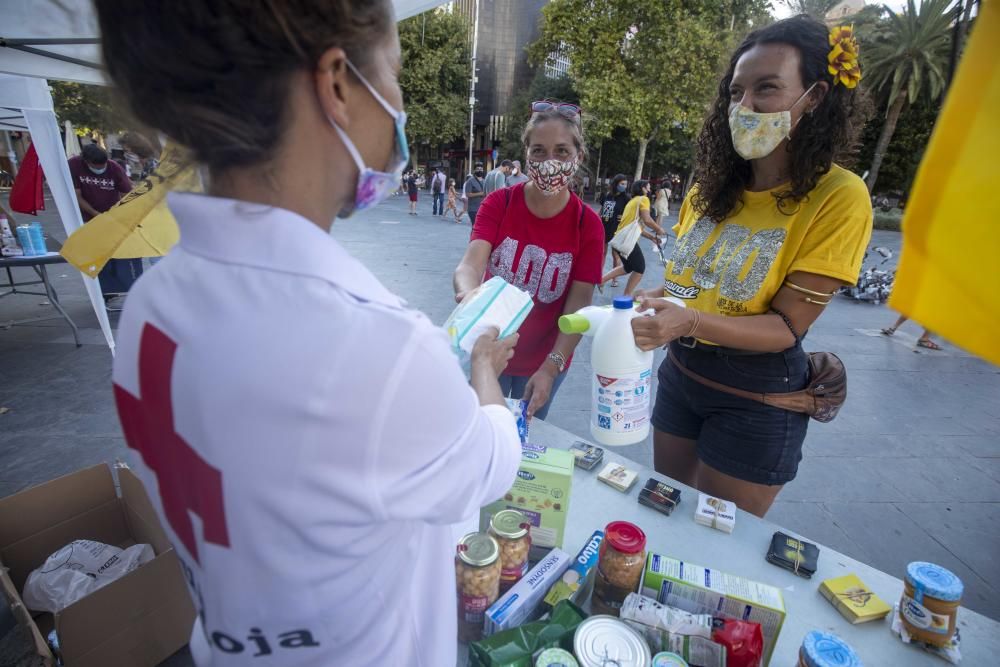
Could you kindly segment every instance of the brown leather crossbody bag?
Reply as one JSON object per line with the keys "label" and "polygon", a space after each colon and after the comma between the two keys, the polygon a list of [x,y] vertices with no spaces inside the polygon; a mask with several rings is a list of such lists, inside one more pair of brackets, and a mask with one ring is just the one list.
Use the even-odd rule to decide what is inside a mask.
{"label": "brown leather crossbody bag", "polygon": [[799,391],[779,393],[764,393],[752,392],[728,386],[701,376],[682,365],[673,354],[668,356],[679,370],[694,381],[719,391],[752,400],[767,405],[795,412],[807,414],[814,419],[821,422],[829,422],[835,418],[846,399],[847,389],[847,377],[846,370],[841,360],[835,354],[828,352],[809,352],[809,381],[807,387]]}
{"label": "brown leather crossbody bag", "polygon": [[[806,414],[820,422],[830,422],[837,416],[846,399],[847,393],[847,376],[846,369],[841,359],[831,352],[813,352],[808,354],[809,381],[806,387],[800,391],[777,393],[764,393],[752,392],[728,386],[703,377],[680,364],[673,355],[669,357],[679,370],[693,380],[716,390],[749,399],[760,403],[794,412]],[[801,343],[802,338],[795,330],[790,319],[781,311],[772,307],[771,311],[780,316],[794,337],[797,345]]]}

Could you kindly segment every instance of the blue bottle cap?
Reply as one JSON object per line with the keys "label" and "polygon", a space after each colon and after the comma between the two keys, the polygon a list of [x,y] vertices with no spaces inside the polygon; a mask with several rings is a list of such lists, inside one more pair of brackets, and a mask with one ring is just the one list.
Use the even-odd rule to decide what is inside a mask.
{"label": "blue bottle cap", "polygon": [[965,588],[960,578],[947,569],[933,563],[917,561],[908,564],[906,574],[906,580],[915,590],[917,601],[922,603],[922,599],[926,595],[942,601],[955,602],[961,600]]}
{"label": "blue bottle cap", "polygon": [[812,631],[806,635],[802,645],[802,655],[808,667],[863,667],[859,658],[851,647],[835,635],[818,631]]}
{"label": "blue bottle cap", "polygon": [[613,298],[613,305],[614,309],[621,310],[631,310],[634,306],[634,301],[632,297],[623,296],[619,296]]}

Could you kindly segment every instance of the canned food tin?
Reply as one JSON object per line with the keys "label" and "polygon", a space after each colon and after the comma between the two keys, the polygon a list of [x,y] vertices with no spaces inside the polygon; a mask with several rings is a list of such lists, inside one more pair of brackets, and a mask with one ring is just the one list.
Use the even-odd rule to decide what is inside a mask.
{"label": "canned food tin", "polygon": [[539,656],[534,667],[579,667],[579,664],[572,654],[560,648],[550,648],[543,651]]}
{"label": "canned food tin", "polygon": [[655,655],[652,660],[651,667],[689,667],[689,663],[687,662],[680,656],[675,653],[669,652],[662,652]]}
{"label": "canned food tin", "polygon": [[574,651],[581,667],[604,667],[610,664],[620,667],[647,667],[651,660],[651,653],[643,637],[617,618],[598,614],[587,619],[578,626],[574,636]]}

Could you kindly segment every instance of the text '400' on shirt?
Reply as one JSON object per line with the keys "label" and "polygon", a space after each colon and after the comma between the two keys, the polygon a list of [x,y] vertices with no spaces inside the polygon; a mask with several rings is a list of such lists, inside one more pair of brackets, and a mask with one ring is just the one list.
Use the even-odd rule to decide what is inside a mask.
{"label": "text '400' on shirt", "polygon": [[744,192],[739,209],[719,224],[698,215],[691,201],[697,189],[691,189],[682,206],[674,230],[678,236],[674,251],[665,271],[665,294],[680,298],[702,312],[739,316],[765,313],[789,273],[802,272],[831,277],[849,284],[856,284],[872,227],[872,209],[867,189],[860,177],[834,164],[802,202],[785,204],[783,212],[778,209],[774,193],[787,186],[764,192]]}

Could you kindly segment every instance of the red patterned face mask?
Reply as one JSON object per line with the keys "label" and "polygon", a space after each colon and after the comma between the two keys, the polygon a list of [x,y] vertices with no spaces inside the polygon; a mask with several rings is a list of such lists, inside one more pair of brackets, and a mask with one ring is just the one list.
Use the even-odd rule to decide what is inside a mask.
{"label": "red patterned face mask", "polygon": [[545,195],[554,195],[567,188],[571,179],[577,168],[577,161],[566,162],[556,159],[551,159],[540,162],[527,160],[527,174],[538,190]]}

